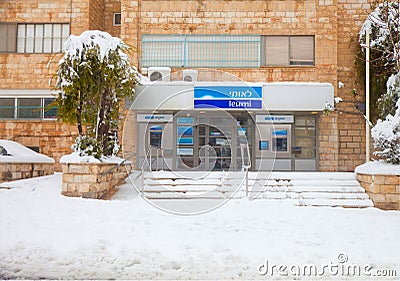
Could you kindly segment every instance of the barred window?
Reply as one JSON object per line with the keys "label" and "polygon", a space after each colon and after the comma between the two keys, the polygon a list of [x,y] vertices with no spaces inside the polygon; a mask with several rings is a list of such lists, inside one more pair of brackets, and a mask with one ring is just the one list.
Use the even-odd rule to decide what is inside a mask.
{"label": "barred window", "polygon": [[261,36],[257,35],[142,35],[142,59],[141,63],[143,67],[156,66],[185,67],[260,67],[260,48]]}
{"label": "barred window", "polygon": [[315,51],[314,40],[314,36],[290,36],[286,35],[278,36],[252,35],[189,35],[142,35],[142,58],[141,63],[142,67],[156,66],[183,67],[246,67],[244,68],[267,66],[298,66],[315,65],[315,60],[314,55]]}

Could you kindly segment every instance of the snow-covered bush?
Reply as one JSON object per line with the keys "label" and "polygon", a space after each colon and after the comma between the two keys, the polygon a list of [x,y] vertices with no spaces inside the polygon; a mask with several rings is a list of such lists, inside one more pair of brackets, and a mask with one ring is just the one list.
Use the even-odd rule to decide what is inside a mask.
{"label": "snow-covered bush", "polygon": [[380,115],[385,117],[389,115],[395,115],[396,109],[396,102],[399,100],[400,96],[400,75],[398,74],[394,74],[389,77],[389,78],[386,85],[387,91],[387,92],[378,99],[378,104],[379,112],[382,114]]}
{"label": "snow-covered bush", "polygon": [[372,51],[380,52],[381,57],[384,62],[384,65],[387,69],[394,68],[399,72],[399,38],[398,36],[400,31],[399,24],[399,13],[400,9],[398,1],[385,1],[379,4],[369,15],[363,24],[360,33],[359,41],[364,47],[366,44],[366,33],[370,31],[370,47]]}
{"label": "snow-covered bush", "polygon": [[[376,114],[378,118],[385,119],[388,114],[394,115],[396,110],[396,102],[399,97],[398,92],[394,91],[385,91],[385,85],[389,79],[400,79],[396,74],[400,72],[400,6],[398,1],[383,1],[369,14],[360,31],[359,40],[361,47],[365,50],[367,45],[366,38],[366,34],[370,32],[370,56],[369,63],[371,70],[370,82],[371,94],[371,102],[376,103],[376,106],[370,109],[372,113]],[[359,76],[360,81],[365,81],[365,60],[362,64],[358,63],[359,72],[364,73]]]}
{"label": "snow-covered bush", "polygon": [[[394,115],[389,114],[384,121],[378,120],[377,124],[371,129],[371,133],[374,140],[374,147],[376,150],[373,154],[382,159],[387,163],[394,164],[400,164],[400,100],[399,98],[396,104],[397,109]],[[399,86],[396,87],[399,88]]]}
{"label": "snow-covered bush", "polygon": [[85,31],[79,36],[70,36],[64,45],[64,56],[59,62],[55,89],[59,94],[55,102],[58,109],[59,119],[70,124],[77,124],[79,135],[73,148],[75,152],[79,152],[82,156],[91,155],[99,159],[103,156],[110,156],[118,153],[118,127],[121,101],[126,97],[133,97],[134,89],[139,79],[136,68],[130,65],[128,54],[132,49],[121,40],[103,31]]}

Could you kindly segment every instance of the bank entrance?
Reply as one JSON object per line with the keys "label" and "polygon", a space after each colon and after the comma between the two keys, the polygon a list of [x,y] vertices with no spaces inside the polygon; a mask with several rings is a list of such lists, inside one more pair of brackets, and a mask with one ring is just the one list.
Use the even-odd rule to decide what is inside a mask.
{"label": "bank entrance", "polygon": [[[224,170],[240,170],[242,167],[242,158],[240,144],[248,146],[251,154],[252,149],[253,127],[252,117],[246,112],[238,113],[224,113],[205,111],[180,114],[175,117],[176,136],[175,134],[176,156],[174,159],[175,169],[184,170],[188,169],[205,170],[213,170],[217,171]],[[189,117],[184,115],[191,115]]]}
{"label": "bank entrance", "polygon": [[316,171],[318,166],[318,132],[317,128],[318,116],[310,114],[265,114],[244,112],[196,111],[184,111],[161,114],[138,114],[138,145],[139,165],[146,163],[151,163],[152,169],[211,171],[234,171],[241,170],[243,161],[249,161],[251,165],[251,170],[266,171],[270,170],[285,171]]}

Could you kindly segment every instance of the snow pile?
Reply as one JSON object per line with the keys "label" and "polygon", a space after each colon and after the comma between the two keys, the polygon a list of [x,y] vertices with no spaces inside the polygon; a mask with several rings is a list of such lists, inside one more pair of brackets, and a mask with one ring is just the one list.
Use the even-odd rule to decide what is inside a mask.
{"label": "snow pile", "polygon": [[[397,109],[395,114],[393,117],[390,113],[385,120],[378,120],[377,124],[371,129],[371,134],[374,140],[374,147],[376,150],[373,154],[388,163],[400,165],[400,98],[396,104]],[[388,92],[395,88],[399,88],[399,85],[395,83],[396,79],[389,79],[387,84]]]}
{"label": "snow pile", "polygon": [[355,168],[355,173],[363,174],[376,175],[374,174],[389,175],[400,175],[400,166],[398,165],[394,165],[385,163],[381,161],[372,161],[367,163],[366,163],[359,166]]}
{"label": "snow pile", "polygon": [[79,152],[73,152],[73,153],[66,155],[62,156],[60,160],[61,165],[62,164],[83,163],[109,163],[120,164],[125,160],[121,158],[116,156],[110,156],[108,157],[102,156],[101,159],[98,159],[93,156],[81,156]]}
{"label": "snow pile", "polygon": [[362,209],[298,207],[280,202],[233,200],[212,212],[197,216],[178,216],[162,212],[136,196],[131,185],[124,185],[112,201],[106,201],[64,197],[61,193],[61,174],[7,183],[15,188],[8,190],[0,189],[0,279],[144,279],[173,280],[204,279],[223,280],[232,279],[251,280],[255,279],[264,280],[274,279],[285,280],[377,280],[376,277],[356,276],[349,278],[339,275],[334,278],[328,274],[322,277],[280,276],[275,273],[274,277],[260,275],[258,269],[267,259],[270,265],[315,264],[321,269],[324,264],[340,264],[337,257],[341,254],[348,256],[348,264],[371,264],[373,268],[394,269],[400,274],[400,244],[397,237],[400,232],[400,211],[383,211],[373,208]]}
{"label": "snow pile", "polygon": [[0,140],[0,163],[55,163],[54,159],[42,154],[40,154],[16,142],[7,140]]}

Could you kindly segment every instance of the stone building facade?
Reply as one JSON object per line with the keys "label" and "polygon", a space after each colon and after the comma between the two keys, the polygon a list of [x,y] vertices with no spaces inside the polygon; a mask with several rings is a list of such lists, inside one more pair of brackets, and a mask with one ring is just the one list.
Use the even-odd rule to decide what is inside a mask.
{"label": "stone building facade", "polygon": [[[138,48],[138,52],[132,57],[132,61],[141,71],[142,39],[143,35],[158,34],[232,35],[291,36],[306,35],[315,37],[313,65],[296,65],[248,67],[216,68],[250,82],[306,82],[331,83],[334,87],[335,95],[342,98],[343,102],[338,105],[339,111],[326,116],[319,115],[318,154],[320,171],[351,171],[358,165],[365,161],[365,124],[363,119],[357,112],[352,101],[352,89],[357,88],[362,97],[362,88],[357,84],[354,63],[358,35],[361,25],[371,10],[372,0],[273,0],[269,1],[247,0],[169,0],[165,1],[145,0],[79,0],[61,1],[47,0],[37,1],[5,0],[0,3],[0,25],[11,23],[20,26],[47,24],[68,24],[69,33],[76,35],[88,29],[99,29],[120,37],[127,43]],[[0,50],[0,98],[14,96],[21,97],[38,96],[28,93],[32,90],[40,90],[49,94],[49,81],[54,74],[60,54],[59,49],[44,53],[37,44],[38,52],[19,51],[18,39],[14,50]],[[62,154],[67,153],[77,133],[74,127],[64,125],[51,118],[47,120],[31,120],[15,117],[0,119],[0,138],[18,141],[28,146],[37,147],[40,151],[58,160]],[[121,24],[116,24],[113,19],[121,14]],[[341,89],[337,88],[340,80],[346,86]],[[173,71],[182,70],[176,66]]]}

